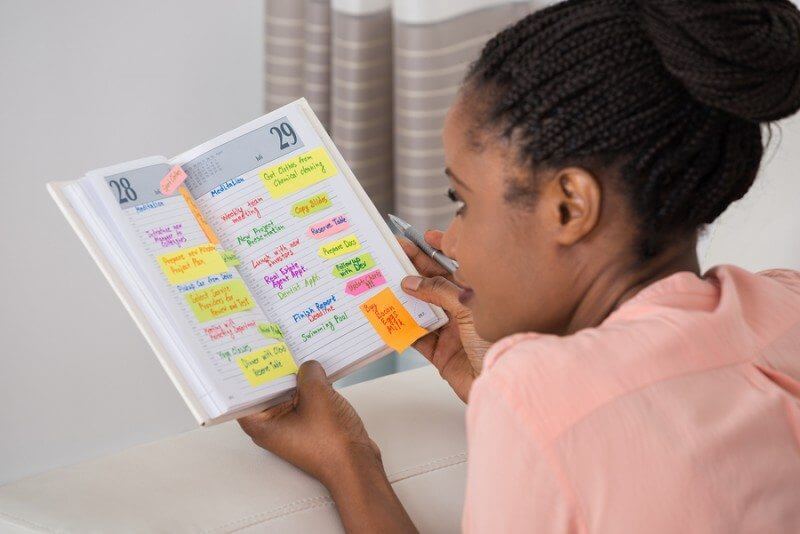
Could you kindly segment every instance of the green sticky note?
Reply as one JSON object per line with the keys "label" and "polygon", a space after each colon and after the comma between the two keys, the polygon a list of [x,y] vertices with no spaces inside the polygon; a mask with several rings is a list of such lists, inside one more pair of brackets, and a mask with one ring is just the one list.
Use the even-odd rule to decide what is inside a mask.
{"label": "green sticky note", "polygon": [[236,266],[240,265],[240,261],[236,255],[234,251],[228,250],[222,250],[220,253],[226,265],[231,266]]}
{"label": "green sticky note", "polygon": [[283,340],[284,337],[279,325],[276,323],[259,323],[257,326],[259,332],[265,337],[271,339]]}
{"label": "green sticky note", "polygon": [[345,279],[367,270],[375,266],[375,262],[370,253],[365,253],[353,257],[345,261],[335,264],[333,268],[333,275],[339,278]]}

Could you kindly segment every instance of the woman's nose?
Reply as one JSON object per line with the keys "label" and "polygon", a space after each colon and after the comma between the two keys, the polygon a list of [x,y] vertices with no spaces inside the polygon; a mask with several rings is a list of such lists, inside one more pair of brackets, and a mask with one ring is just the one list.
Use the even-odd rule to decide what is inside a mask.
{"label": "woman's nose", "polygon": [[452,259],[457,260],[456,243],[457,245],[457,228],[458,222],[457,218],[454,217],[447,229],[444,233],[442,239],[442,251]]}

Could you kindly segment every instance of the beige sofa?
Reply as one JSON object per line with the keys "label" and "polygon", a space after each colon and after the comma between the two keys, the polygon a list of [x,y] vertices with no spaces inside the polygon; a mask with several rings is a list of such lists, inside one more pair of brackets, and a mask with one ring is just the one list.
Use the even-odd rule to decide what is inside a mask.
{"label": "beige sofa", "polygon": [[[343,531],[334,506],[325,488],[308,476],[252,444],[235,422],[196,430],[165,440],[136,447],[115,455],[56,470],[0,487],[0,532],[239,532],[339,532]],[[459,529],[465,478],[464,406],[432,367],[426,367],[343,388],[343,392],[362,417],[371,436],[381,448],[388,477],[421,532],[453,532]]]}

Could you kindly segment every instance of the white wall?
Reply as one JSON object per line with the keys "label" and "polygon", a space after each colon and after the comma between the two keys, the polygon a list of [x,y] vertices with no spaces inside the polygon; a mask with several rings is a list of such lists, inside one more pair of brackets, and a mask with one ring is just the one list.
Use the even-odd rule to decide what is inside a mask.
{"label": "white wall", "polygon": [[699,249],[702,267],[707,268],[720,263],[733,263],[754,271],[779,267],[789,267],[800,270],[800,116],[794,116],[773,127],[773,138],[764,159],[761,172],[753,186],[744,198],[733,204],[708,230],[700,243]]}
{"label": "white wall", "polygon": [[195,427],[193,419],[120,303],[45,191],[46,180],[74,178],[90,169],[153,154],[172,155],[262,114],[262,0],[139,0],[132,2],[93,0],[0,0],[0,255],[0,332],[3,348],[0,357],[0,483],[57,466],[97,456]]}

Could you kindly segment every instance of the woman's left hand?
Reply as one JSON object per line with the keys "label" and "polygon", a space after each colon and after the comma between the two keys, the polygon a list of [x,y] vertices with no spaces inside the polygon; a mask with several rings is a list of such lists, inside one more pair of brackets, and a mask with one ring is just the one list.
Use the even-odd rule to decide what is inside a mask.
{"label": "woman's left hand", "polygon": [[289,462],[316,478],[327,486],[337,477],[337,470],[346,462],[355,457],[380,466],[380,452],[377,446],[368,436],[361,419],[346,399],[334,390],[321,365],[315,361],[308,361],[301,365],[298,372],[296,393],[293,400],[258,413],[243,417],[237,421],[256,444]]}

